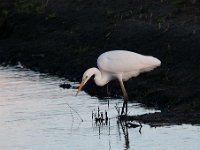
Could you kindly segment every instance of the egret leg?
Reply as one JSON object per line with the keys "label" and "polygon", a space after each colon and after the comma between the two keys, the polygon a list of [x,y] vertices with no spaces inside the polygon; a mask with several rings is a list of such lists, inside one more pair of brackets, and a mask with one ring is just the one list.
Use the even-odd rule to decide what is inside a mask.
{"label": "egret leg", "polygon": [[107,90],[108,102],[108,109],[109,107],[109,100],[110,94],[108,86],[108,83],[107,86]]}
{"label": "egret leg", "polygon": [[124,112],[124,107],[126,111],[125,113],[127,116],[128,106],[128,95],[125,88],[122,80],[119,80],[120,85],[124,96],[124,101],[121,113],[122,116]]}

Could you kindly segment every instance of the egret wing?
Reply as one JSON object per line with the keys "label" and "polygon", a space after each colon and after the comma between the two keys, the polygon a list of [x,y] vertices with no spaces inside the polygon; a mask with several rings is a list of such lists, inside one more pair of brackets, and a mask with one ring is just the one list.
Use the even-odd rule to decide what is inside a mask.
{"label": "egret wing", "polygon": [[104,53],[98,57],[97,64],[99,68],[100,69],[108,72],[117,73],[123,73],[127,72],[138,71],[141,69],[145,68],[145,65],[143,61],[144,57],[144,56],[133,52],[118,50],[114,51],[111,51]]}

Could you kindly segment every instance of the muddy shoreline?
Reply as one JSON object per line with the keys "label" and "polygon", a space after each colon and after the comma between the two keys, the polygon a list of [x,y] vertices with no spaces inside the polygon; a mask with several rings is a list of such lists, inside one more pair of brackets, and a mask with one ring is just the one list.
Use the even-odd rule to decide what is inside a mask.
{"label": "muddy shoreline", "polygon": [[[162,61],[162,66],[151,72],[142,74],[138,77],[132,79],[125,83],[130,99],[130,101],[139,101],[147,106],[159,108],[162,112],[158,115],[158,113],[139,117],[145,122],[158,121],[154,118],[161,118],[159,122],[165,122],[166,117],[171,123],[199,123],[200,103],[200,70],[199,66],[200,62],[200,12],[199,8],[200,3],[196,1],[181,1],[171,0],[158,1],[148,0],[144,1],[130,0],[125,2],[120,0],[108,1],[98,1],[90,0],[86,1],[76,0],[60,0],[59,3],[55,0],[49,1],[45,4],[42,0],[17,2],[10,0],[9,2],[1,1],[0,6],[0,61],[3,66],[8,64],[15,65],[19,63],[30,69],[64,77],[72,81],[80,81],[83,73],[86,69],[96,66],[96,59],[103,52],[114,49],[125,49],[147,55],[152,55],[158,58]],[[106,87],[96,87],[92,81],[84,89],[91,95],[101,98],[108,96]],[[109,97],[122,97],[118,82],[114,81],[109,84]]]}

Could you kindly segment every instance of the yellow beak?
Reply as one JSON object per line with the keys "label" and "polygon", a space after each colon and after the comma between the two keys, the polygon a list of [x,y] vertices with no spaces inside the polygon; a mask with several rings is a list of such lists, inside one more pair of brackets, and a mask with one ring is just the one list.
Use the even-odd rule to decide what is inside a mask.
{"label": "yellow beak", "polygon": [[81,82],[76,94],[77,97],[78,94],[81,90],[85,84],[88,80],[87,78],[86,78],[81,81],[83,82]]}

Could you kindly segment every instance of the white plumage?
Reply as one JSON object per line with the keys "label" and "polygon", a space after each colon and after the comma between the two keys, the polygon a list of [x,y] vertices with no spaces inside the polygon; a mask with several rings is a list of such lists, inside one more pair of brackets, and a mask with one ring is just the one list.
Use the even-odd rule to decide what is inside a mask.
{"label": "white plumage", "polygon": [[124,104],[122,110],[122,114],[124,111],[124,106],[126,106],[126,115],[127,113],[127,107],[128,97],[127,93],[123,84],[123,81],[125,81],[131,78],[131,77],[135,77],[139,75],[141,73],[150,71],[157,67],[161,65],[161,61],[155,57],[142,55],[140,54],[129,51],[123,50],[112,50],[114,51],[109,51],[102,54],[98,57],[97,61],[97,65],[99,69],[95,68],[91,68],[85,71],[83,75],[82,81],[77,92],[77,95],[79,92],[88,80],[94,75],[94,79],[95,83],[99,86],[103,86],[109,82],[111,80],[116,79],[119,81],[124,97]]}
{"label": "white plumage", "polygon": [[97,65],[102,72],[105,72],[113,74],[113,75],[118,74],[122,74],[122,80],[125,81],[132,77],[136,77],[137,76],[141,73],[143,72],[147,72],[152,70],[161,64],[161,61],[154,57],[150,56],[146,56],[136,53],[128,51],[122,50],[116,50],[112,51],[106,52],[100,55],[97,60]]}

